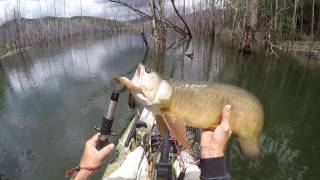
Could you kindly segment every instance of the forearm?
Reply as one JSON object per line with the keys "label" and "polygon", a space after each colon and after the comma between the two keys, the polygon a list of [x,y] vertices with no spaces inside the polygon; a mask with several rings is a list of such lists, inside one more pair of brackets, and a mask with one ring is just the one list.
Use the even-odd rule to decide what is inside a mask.
{"label": "forearm", "polygon": [[205,180],[230,180],[230,176],[227,170],[224,156],[220,156],[222,157],[208,158],[204,158],[200,159],[200,163],[199,168],[200,166],[201,172],[200,179]]}

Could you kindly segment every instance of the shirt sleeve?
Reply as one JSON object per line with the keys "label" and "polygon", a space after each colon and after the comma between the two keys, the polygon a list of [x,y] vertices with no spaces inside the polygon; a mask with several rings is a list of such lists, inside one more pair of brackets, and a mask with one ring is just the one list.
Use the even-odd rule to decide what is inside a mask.
{"label": "shirt sleeve", "polygon": [[200,179],[203,180],[230,180],[230,176],[227,170],[224,156],[221,157],[200,159],[200,163],[199,166],[201,170]]}

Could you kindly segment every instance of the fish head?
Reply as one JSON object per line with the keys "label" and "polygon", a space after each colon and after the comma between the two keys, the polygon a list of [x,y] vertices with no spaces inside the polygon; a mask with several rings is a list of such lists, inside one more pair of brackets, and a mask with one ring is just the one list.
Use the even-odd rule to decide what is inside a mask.
{"label": "fish head", "polygon": [[162,79],[160,75],[156,72],[148,68],[141,64],[139,64],[134,74],[132,79],[130,80],[126,77],[119,77],[121,76],[116,77],[116,80],[123,85],[127,87],[130,92],[135,96],[135,98],[139,104],[144,105],[150,105],[165,104],[170,98],[172,93],[172,89],[168,82],[167,81]]}

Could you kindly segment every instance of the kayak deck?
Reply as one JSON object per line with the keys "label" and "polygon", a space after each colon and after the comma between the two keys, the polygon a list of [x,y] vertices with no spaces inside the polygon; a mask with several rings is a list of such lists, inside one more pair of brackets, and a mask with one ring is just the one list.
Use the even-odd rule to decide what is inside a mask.
{"label": "kayak deck", "polygon": [[115,149],[116,157],[117,157],[115,161],[111,163],[109,163],[105,171],[102,179],[103,179],[111,175],[114,171],[118,169],[126,158],[127,155],[131,152],[130,148],[125,147],[125,143],[127,139],[130,135],[130,131],[135,122],[135,118],[139,118],[139,121],[144,121],[147,125],[147,132],[150,132],[153,125],[155,119],[152,113],[146,109],[142,109],[140,117],[138,114],[140,112],[134,114],[128,118],[130,122],[127,126],[119,139]]}

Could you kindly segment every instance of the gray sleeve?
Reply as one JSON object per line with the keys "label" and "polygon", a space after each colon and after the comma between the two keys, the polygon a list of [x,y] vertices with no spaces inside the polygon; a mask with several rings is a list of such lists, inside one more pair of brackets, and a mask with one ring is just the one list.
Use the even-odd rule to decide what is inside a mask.
{"label": "gray sleeve", "polygon": [[230,180],[230,176],[228,172],[226,167],[225,158],[223,157],[218,157],[216,158],[210,158],[200,159],[200,163],[199,168],[200,166],[201,172],[200,179],[203,180]]}

